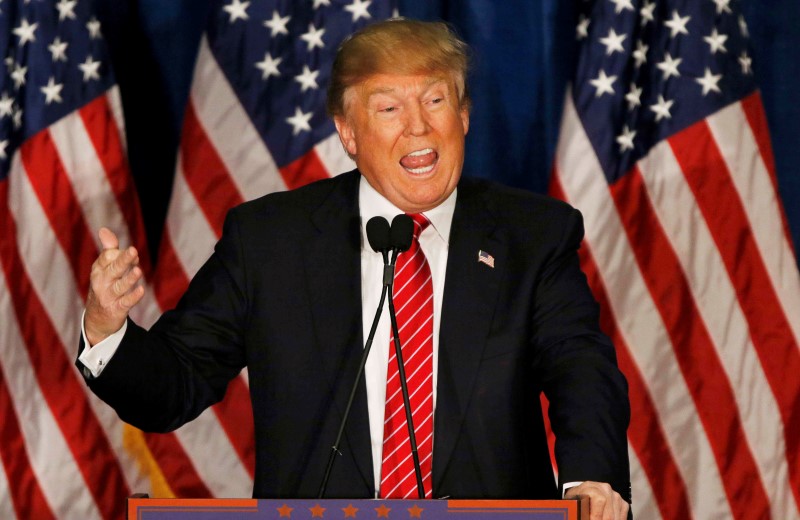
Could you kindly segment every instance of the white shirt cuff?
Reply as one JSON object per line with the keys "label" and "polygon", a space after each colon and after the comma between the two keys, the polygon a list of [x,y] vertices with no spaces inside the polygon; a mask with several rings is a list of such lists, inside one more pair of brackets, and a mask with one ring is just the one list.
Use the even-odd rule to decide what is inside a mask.
{"label": "white shirt cuff", "polygon": [[95,345],[90,347],[86,334],[84,326],[85,310],[81,318],[81,331],[83,340],[85,347],[78,359],[84,367],[83,372],[84,376],[88,378],[95,378],[99,377],[103,370],[117,350],[127,329],[127,319],[120,329]]}
{"label": "white shirt cuff", "polygon": [[575,487],[582,484],[584,482],[582,481],[576,481],[574,482],[570,482],[566,483],[563,485],[562,494],[562,499],[565,497],[567,490],[573,487]]}

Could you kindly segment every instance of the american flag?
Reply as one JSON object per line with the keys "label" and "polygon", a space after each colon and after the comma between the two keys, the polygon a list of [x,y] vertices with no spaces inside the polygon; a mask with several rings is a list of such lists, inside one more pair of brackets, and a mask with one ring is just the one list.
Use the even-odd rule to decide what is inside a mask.
{"label": "american flag", "polygon": [[747,27],[736,1],[601,0],[583,3],[574,36],[581,42],[577,70],[566,99],[550,192],[577,206],[585,216],[586,238],[581,252],[583,265],[602,310],[602,324],[616,344],[619,362],[630,383],[632,421],[629,433],[635,515],[647,519],[708,518],[799,518],[800,495],[800,348],[800,278],[777,190],[767,126],[754,79]]}
{"label": "american flag", "polygon": [[124,512],[123,498],[143,483],[122,435],[123,428],[113,411],[90,394],[73,364],[90,267],[98,251],[95,230],[104,223],[117,229],[125,242],[137,245],[143,254],[143,269],[150,274],[136,192],[126,164],[120,103],[99,21],[90,14],[88,1],[62,0],[55,2],[6,1],[0,4],[0,237],[0,481],[0,518],[47,518],[57,517],[120,518]]}
{"label": "american flag", "polygon": [[[212,251],[221,234],[225,214],[232,206],[271,192],[290,189],[352,169],[354,165],[346,155],[324,108],[331,63],[341,41],[356,29],[394,14],[391,3],[385,0],[316,0],[305,2],[224,0],[213,2],[210,17],[201,41],[184,122],[173,190],[153,284],[155,298],[162,309],[173,307],[193,276]],[[145,467],[152,469],[150,493],[154,496],[203,497],[250,496],[254,469],[253,427],[245,372],[230,384],[224,401],[171,435],[137,435],[139,456]]]}
{"label": "american flag", "polygon": [[225,401],[174,434],[150,435],[122,423],[111,409],[89,393],[73,363],[90,268],[100,248],[95,231],[105,225],[116,231],[121,243],[137,245],[147,280],[145,300],[131,313],[137,322],[148,327],[164,309],[172,307],[219,237],[225,211],[237,203],[273,191],[289,189],[352,168],[323,109],[331,60],[340,41],[358,27],[394,14],[387,0],[331,0],[244,2],[237,0],[214,2],[201,44],[184,125],[177,172],[157,272],[150,267],[138,200],[125,158],[125,137],[120,103],[100,25],[86,0],[26,1],[0,2],[0,133],[0,483],[0,518],[122,518],[127,496],[138,491],[164,497],[230,497],[251,495],[253,476],[253,435],[246,374],[232,383]]}

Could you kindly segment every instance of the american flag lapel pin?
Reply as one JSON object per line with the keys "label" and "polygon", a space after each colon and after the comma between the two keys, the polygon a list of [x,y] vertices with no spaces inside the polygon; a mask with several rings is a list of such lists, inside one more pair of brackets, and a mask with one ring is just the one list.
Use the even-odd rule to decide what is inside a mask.
{"label": "american flag lapel pin", "polygon": [[490,254],[482,250],[478,250],[478,262],[484,263],[491,268],[494,268],[494,261],[495,263],[494,257]]}

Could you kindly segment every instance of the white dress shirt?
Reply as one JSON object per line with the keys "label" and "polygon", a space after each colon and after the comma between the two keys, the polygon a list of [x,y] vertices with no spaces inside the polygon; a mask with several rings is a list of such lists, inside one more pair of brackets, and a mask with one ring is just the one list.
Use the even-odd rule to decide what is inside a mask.
{"label": "white dress shirt", "polygon": [[[361,272],[363,337],[366,342],[380,299],[384,266],[381,254],[372,250],[366,236],[366,221],[375,216],[382,216],[391,222],[395,215],[404,213],[379,194],[362,176],[359,189],[359,205],[361,217]],[[386,384],[390,347],[391,329],[387,302],[385,302],[379,323],[365,368],[365,373],[376,496],[379,491],[382,460]],[[422,232],[419,241],[430,267],[432,276],[434,313],[433,330],[433,403],[435,415],[439,334],[450,230],[456,199],[455,190],[442,204],[431,210],[423,213],[432,223]]]}

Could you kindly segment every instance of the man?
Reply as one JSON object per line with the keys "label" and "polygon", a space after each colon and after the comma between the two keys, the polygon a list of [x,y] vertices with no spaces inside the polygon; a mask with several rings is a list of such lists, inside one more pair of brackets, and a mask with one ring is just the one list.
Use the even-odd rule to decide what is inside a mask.
{"label": "man", "polygon": [[[254,497],[315,497],[380,295],[383,259],[366,244],[364,225],[372,217],[409,213],[417,223],[410,252],[399,258],[394,291],[405,362],[414,367],[408,376],[426,498],[546,498],[588,495],[593,519],[625,518],[628,514],[629,482],[626,435],[629,413],[626,382],[617,367],[613,347],[597,328],[597,309],[579,267],[576,251],[583,235],[580,214],[562,202],[480,181],[461,179],[470,103],[466,90],[467,48],[444,25],[395,19],[367,27],[342,45],[333,68],[328,107],[344,147],[359,169],[291,192],[272,194],[231,210],[213,255],[196,276],[176,309],[165,314],[148,333],[127,319],[128,310],[143,297],[135,249],[120,250],[115,235],[105,228],[99,231],[104,250],[93,266],[79,363],[93,391],[116,409],[121,418],[145,430],[169,431],[185,423],[222,398],[228,381],[248,366],[257,446]],[[327,490],[328,497],[416,496],[403,415],[389,403],[399,400],[387,318],[382,319]],[[539,400],[541,390],[550,400],[560,485],[554,483]]]}

